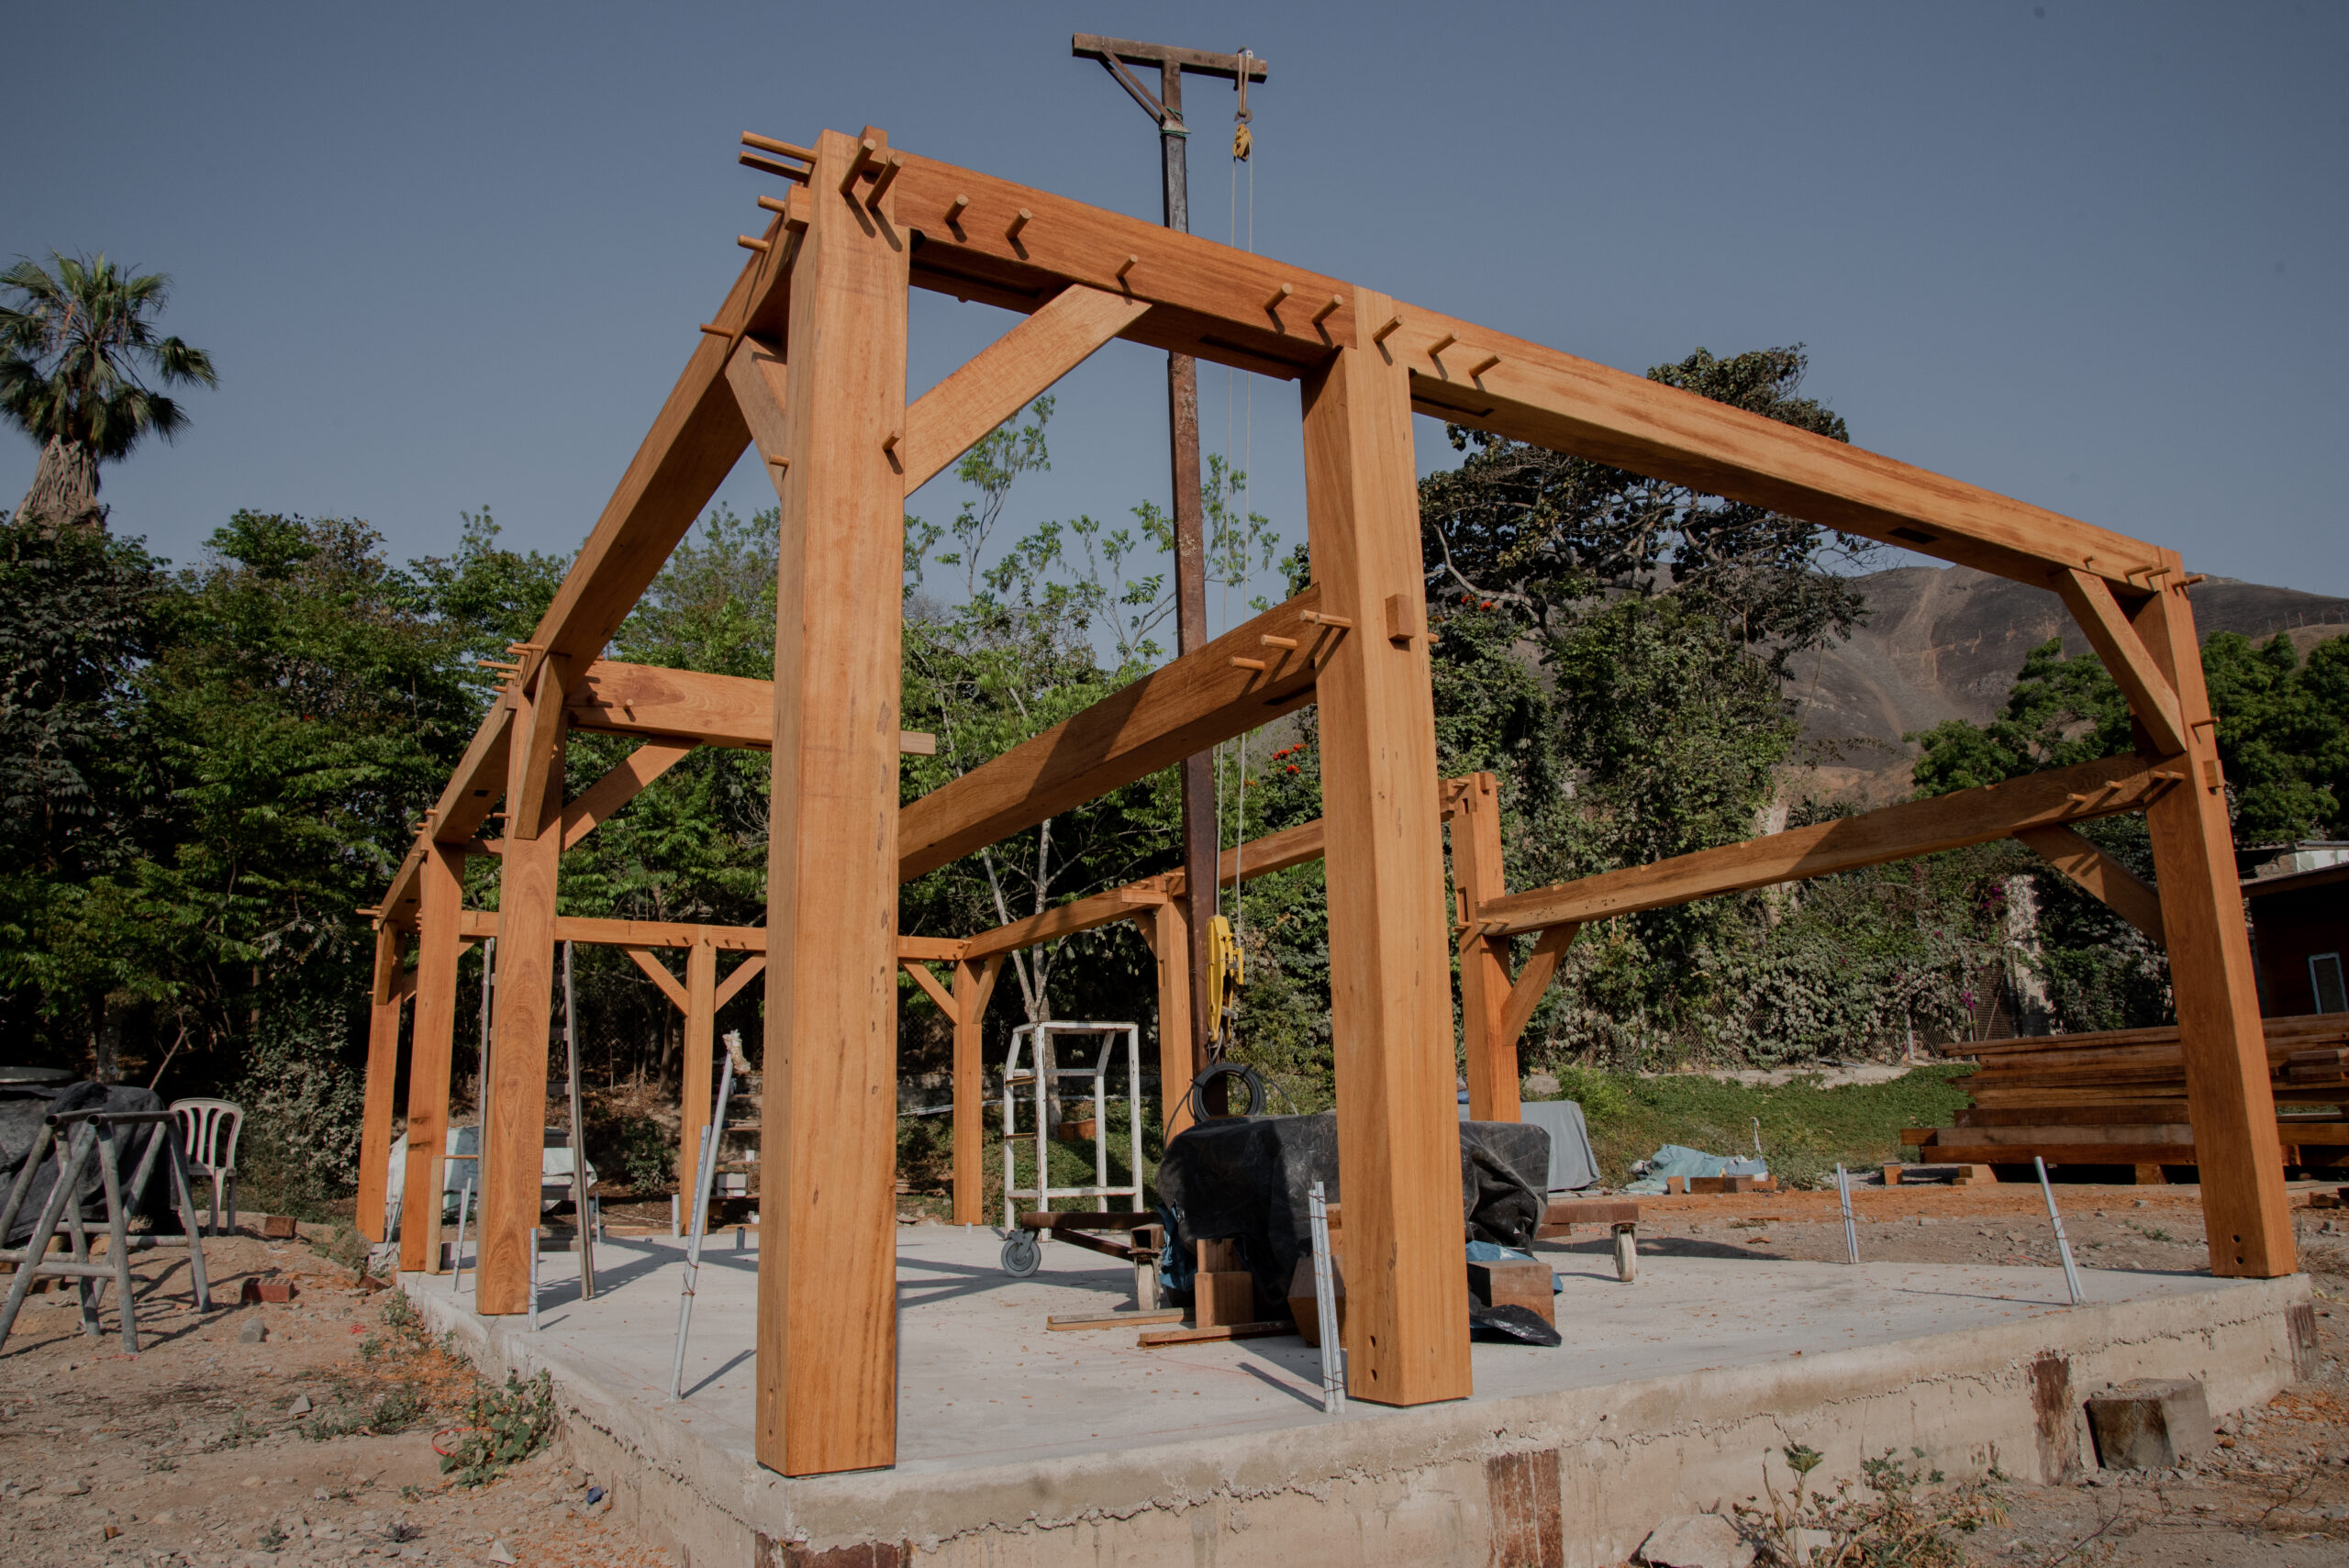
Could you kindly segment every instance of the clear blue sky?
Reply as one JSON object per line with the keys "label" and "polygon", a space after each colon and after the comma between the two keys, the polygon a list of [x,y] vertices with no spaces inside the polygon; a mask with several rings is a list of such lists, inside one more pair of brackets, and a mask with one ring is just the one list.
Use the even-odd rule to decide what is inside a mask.
{"label": "clear blue sky", "polygon": [[[192,428],[107,473],[115,527],[184,562],[237,506],[365,517],[401,558],[450,549],[463,508],[489,506],[513,542],[567,553],[581,540],[737,267],[765,179],[734,164],[736,135],[884,126],[899,146],[1154,218],[1158,203],[1153,128],[1097,65],[1067,56],[1073,29],[1259,52],[1273,67],[1255,100],[1254,240],[1258,249],[1632,371],[1689,351],[1807,343],[1812,391],[1844,414],[1860,444],[2182,549],[2192,569],[2349,595],[2343,267],[2349,10],[2335,5],[1630,6],[1030,4],[1019,6],[13,6],[18,55],[0,255],[95,249],[176,279],[167,326],[216,355],[221,387],[189,396]],[[1021,493],[1015,519],[1124,511],[1167,490],[1158,357],[1117,344],[1063,384],[1052,473]],[[1257,382],[1250,423],[1224,406],[1223,371],[1204,371],[1209,447],[1253,445],[1256,506],[1302,532],[1294,385]],[[1194,227],[1220,239],[1230,216],[1230,88],[1192,82]],[[985,309],[917,295],[912,326],[917,393],[1009,324]],[[0,435],[0,506],[22,495],[35,450]],[[768,504],[765,480],[746,463],[720,494],[740,511]],[[1421,466],[1451,460],[1439,426],[1419,421]],[[936,485],[914,507],[942,521],[954,497]]]}

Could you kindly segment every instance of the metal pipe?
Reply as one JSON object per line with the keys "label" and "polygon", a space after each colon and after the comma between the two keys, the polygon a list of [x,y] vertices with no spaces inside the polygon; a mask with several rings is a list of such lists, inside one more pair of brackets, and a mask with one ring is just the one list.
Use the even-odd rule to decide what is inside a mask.
{"label": "metal pipe", "polygon": [[539,1257],[540,1232],[539,1228],[531,1227],[529,1233],[529,1294],[528,1329],[535,1333],[539,1329]]}
{"label": "metal pipe", "polygon": [[467,1177],[461,1189],[460,1213],[452,1259],[451,1282],[451,1295],[461,1292],[464,1263],[463,1251],[465,1229],[473,1182]]}
{"label": "metal pipe", "polygon": [[686,1257],[682,1284],[679,1318],[673,1362],[672,1398],[682,1400],[683,1367],[712,1183],[718,1145],[721,1140],[734,1076],[734,1054],[739,1046],[739,1034],[729,1033],[710,1134],[704,1139],[699,1152],[692,1221],[686,1239]]}
{"label": "metal pipe", "polygon": [[596,1292],[593,1239],[588,1221],[587,1179],[580,1078],[580,1051],[576,1034],[573,964],[573,941],[563,943],[563,977],[564,1029],[568,1073],[568,1102],[575,1231],[582,1301],[594,1299]]}
{"label": "metal pipe", "polygon": [[1850,1178],[1843,1165],[1840,1162],[1835,1168],[1849,1263],[1857,1265],[1860,1262],[1855,1222],[1850,1187]]}
{"label": "metal pipe", "polygon": [[1343,1351],[1337,1315],[1324,1184],[1316,1180],[1308,1193],[1320,1354],[1322,1399],[1325,1415],[1342,1415],[1345,1402]]}
{"label": "metal pipe", "polygon": [[2043,1159],[2034,1154],[2034,1163],[2056,1240],[2072,1307],[2083,1306],[2085,1298],[2073,1255],[2068,1244]]}

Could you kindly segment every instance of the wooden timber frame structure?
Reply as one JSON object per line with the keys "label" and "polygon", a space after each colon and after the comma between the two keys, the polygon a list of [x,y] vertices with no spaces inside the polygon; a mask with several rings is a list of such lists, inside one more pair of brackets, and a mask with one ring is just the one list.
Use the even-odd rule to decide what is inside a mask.
{"label": "wooden timber frame structure", "polygon": [[[1516,1039],[1581,925],[1645,908],[2016,836],[2162,939],[2171,962],[2214,1272],[2271,1277],[2296,1267],[2228,816],[2181,560],[2167,550],[1319,274],[896,149],[871,127],[801,148],[751,135],[742,161],[789,182],[727,295],[380,905],[364,1181],[387,1144],[403,996],[413,991],[410,1189],[435,1191],[462,944],[494,925],[499,946],[483,1159],[479,1310],[522,1313],[536,1209],[555,943],[579,926],[555,913],[561,853],[695,744],[764,748],[772,754],[757,1331],[757,1458],[787,1475],[889,1466],[896,1456],[895,1083],[898,884],[1275,717],[1318,702],[1325,818],[1242,853],[1248,871],[1326,853],[1339,1139],[1350,1249],[1349,1393],[1405,1407],[1471,1393],[1459,1218],[1450,966],[1458,940],[1474,1115],[1516,1115]],[[1414,412],[1632,470],[2057,592],[2132,703],[2139,752],[1551,887],[1508,893],[1492,780],[1438,780],[1411,420]],[[1312,581],[1304,592],[928,795],[899,805],[900,527],[904,497],[1113,338],[1299,384]],[[603,661],[605,645],[745,450],[754,446],[782,505],[774,681],[754,682]],[[1144,919],[1162,964],[1162,1040],[1187,1040],[1185,889],[1162,878],[918,955],[954,967],[951,985],[919,973],[957,1022],[957,1169],[976,1173],[978,1017],[1004,953],[1095,915]],[[996,305],[1026,318],[915,402],[905,395],[908,289]],[[2128,809],[2148,817],[2159,895],[2094,849],[2071,824]],[[642,736],[642,748],[574,800],[562,799],[565,735],[573,728]],[[464,860],[499,856],[499,913],[461,907]],[[1447,808],[1457,906],[1445,907]],[[956,1210],[975,1218],[975,1182],[963,1182]]]}

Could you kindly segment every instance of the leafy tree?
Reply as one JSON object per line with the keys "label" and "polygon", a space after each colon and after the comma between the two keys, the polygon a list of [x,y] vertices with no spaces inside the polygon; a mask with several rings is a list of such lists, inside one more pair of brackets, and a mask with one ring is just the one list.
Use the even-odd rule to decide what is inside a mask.
{"label": "leafy tree", "polygon": [[128,274],[104,256],[68,258],[52,251],[53,272],[22,257],[0,277],[10,302],[0,307],[0,410],[42,447],[35,478],[17,517],[44,528],[104,526],[106,510],[96,504],[102,463],[119,460],[150,433],[171,440],[185,424],[185,412],[158,386],[217,383],[210,356],[173,336],[158,337],[151,318],[164,308],[171,282],[165,274]]}

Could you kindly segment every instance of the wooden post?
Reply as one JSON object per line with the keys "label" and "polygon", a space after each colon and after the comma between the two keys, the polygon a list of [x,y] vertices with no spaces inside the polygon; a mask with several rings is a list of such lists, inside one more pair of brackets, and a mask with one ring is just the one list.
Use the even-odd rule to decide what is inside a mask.
{"label": "wooden post", "polygon": [[790,1475],[889,1466],[896,1455],[896,991],[903,481],[888,446],[904,429],[908,234],[895,225],[893,195],[868,209],[865,183],[840,189],[859,157],[858,139],[826,131],[818,144],[809,225],[793,267],[785,355],[736,353],[729,374],[767,464],[781,502],[768,884],[768,951],[754,1447],[760,1463]]}
{"label": "wooden post", "polygon": [[556,899],[562,838],[567,660],[542,656],[530,689],[511,691],[516,706],[506,795],[507,827],[502,855],[492,1076],[483,1094],[477,1310],[484,1315],[524,1314],[530,1306],[532,1229],[538,1224],[541,1195],[554,963]]}
{"label": "wooden post", "polygon": [[1000,953],[975,962],[957,961],[953,988],[952,1137],[953,1223],[968,1225],[983,1223],[983,1165],[985,1112],[982,1025],[991,994],[1006,958]]}
{"label": "wooden post", "polygon": [[702,1139],[709,1127],[714,1106],[716,962],[718,950],[705,938],[687,949],[681,1105],[682,1112],[677,1187],[688,1205],[697,1173]]}
{"label": "wooden post", "polygon": [[429,843],[419,868],[418,957],[410,1060],[406,1161],[403,1185],[400,1256],[404,1271],[440,1272],[441,1195],[457,1003],[458,962],[463,945],[460,929],[464,851],[435,841]]}
{"label": "wooden post", "polygon": [[2190,605],[2183,586],[2156,590],[2130,617],[2157,668],[2173,687],[2188,751],[2172,765],[2186,778],[2147,807],[2162,920],[2170,962],[2211,1270],[2221,1277],[2275,1277],[2297,1272],[2296,1248],[2282,1172],[2283,1159],[2221,773]]}
{"label": "wooden post", "polygon": [[[1318,694],[1326,828],[1329,922],[1341,1175],[1347,1240],[1349,1393],[1375,1403],[1413,1405],[1469,1396],[1471,1383],[1459,1202],[1459,1167],[1441,821],[1408,373],[1383,345],[1342,347],[1303,384],[1308,544],[1325,609],[1353,622],[1323,662]],[[1365,291],[1357,299],[1361,320],[1386,320],[1393,302]]]}
{"label": "wooden post", "polygon": [[[1477,1120],[1516,1121],[1520,1119],[1519,1060],[1515,1035],[1507,1034],[1505,1022],[1511,988],[1509,938],[1466,937],[1460,947],[1460,988],[1471,1117]],[[1506,894],[1497,780],[1490,773],[1472,775],[1460,794],[1452,829],[1453,886],[1464,895],[1466,918],[1474,925],[1483,903]]]}
{"label": "wooden post", "polygon": [[400,985],[403,941],[400,932],[385,925],[377,929],[371,1000],[370,1027],[362,1111],[362,1131],[354,1220],[360,1233],[372,1241],[382,1242],[388,1181],[388,1163],[399,1054],[403,995]]}
{"label": "wooden post", "polygon": [[1163,1140],[1168,1144],[1194,1120],[1186,1098],[1197,1071],[1191,1023],[1193,993],[1190,971],[1191,944],[1187,896],[1162,903],[1140,922],[1155,957],[1157,975],[1159,1055]]}

